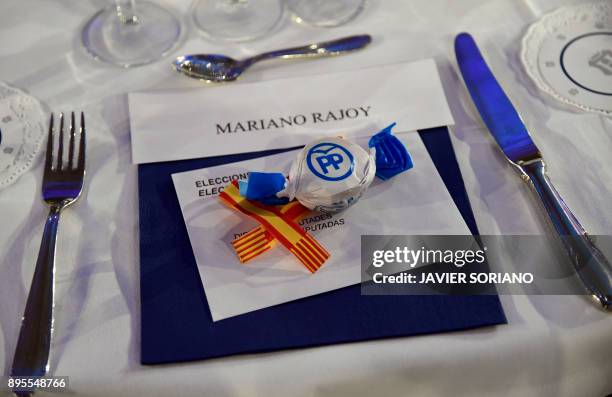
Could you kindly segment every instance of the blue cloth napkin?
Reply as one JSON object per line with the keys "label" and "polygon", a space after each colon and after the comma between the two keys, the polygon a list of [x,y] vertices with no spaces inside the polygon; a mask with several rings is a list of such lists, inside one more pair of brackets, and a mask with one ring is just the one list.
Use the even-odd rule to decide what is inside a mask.
{"label": "blue cloth napkin", "polygon": [[[170,174],[280,153],[286,149],[265,152],[142,165],[139,166],[141,313],[141,363],[156,364],[205,359],[236,354],[262,352],[277,350],[465,329],[502,323],[506,321],[498,296],[362,296],[360,286],[356,285],[245,314],[213,323]],[[446,185],[472,233],[478,233],[447,129],[443,127],[420,131],[421,137]]]}

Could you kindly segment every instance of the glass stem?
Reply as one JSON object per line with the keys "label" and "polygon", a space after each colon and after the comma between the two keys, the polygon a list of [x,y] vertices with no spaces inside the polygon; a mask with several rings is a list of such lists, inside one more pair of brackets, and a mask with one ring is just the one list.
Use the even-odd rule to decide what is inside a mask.
{"label": "glass stem", "polygon": [[139,21],[135,13],[135,0],[115,0],[115,4],[117,15],[121,23],[126,24],[138,24]]}

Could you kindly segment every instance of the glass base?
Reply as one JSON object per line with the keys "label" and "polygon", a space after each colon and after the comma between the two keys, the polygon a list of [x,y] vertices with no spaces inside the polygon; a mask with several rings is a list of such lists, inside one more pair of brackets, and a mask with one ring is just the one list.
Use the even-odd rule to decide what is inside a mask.
{"label": "glass base", "polygon": [[269,33],[280,21],[283,14],[283,5],[281,0],[200,0],[194,8],[193,16],[196,25],[207,37],[231,41],[244,41],[256,39]]}
{"label": "glass base", "polygon": [[88,21],[83,30],[82,37],[83,44],[88,52],[95,58],[118,66],[131,67],[151,63],[167,55],[178,41],[181,33],[181,23],[172,13],[153,3],[138,1],[134,10],[137,18],[125,21],[118,17],[116,7],[111,7],[97,13]]}
{"label": "glass base", "polygon": [[315,26],[322,27],[333,27],[348,23],[358,16],[362,11],[365,4],[365,0],[287,0],[288,9],[292,12],[295,21],[299,23],[304,23]]}

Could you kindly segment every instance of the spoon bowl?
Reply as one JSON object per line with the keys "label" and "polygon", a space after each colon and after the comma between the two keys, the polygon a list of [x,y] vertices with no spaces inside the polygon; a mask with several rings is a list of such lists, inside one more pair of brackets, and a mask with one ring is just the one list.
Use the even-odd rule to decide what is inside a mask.
{"label": "spoon bowl", "polygon": [[234,59],[220,54],[201,54],[199,55],[189,55],[177,57],[173,64],[176,70],[190,77],[209,82],[220,82],[236,80],[245,69],[243,62]]}

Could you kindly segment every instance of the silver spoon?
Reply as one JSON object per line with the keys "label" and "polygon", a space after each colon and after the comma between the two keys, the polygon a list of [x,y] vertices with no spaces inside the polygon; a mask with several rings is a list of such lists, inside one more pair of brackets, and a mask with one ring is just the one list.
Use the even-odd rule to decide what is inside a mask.
{"label": "silver spoon", "polygon": [[173,64],[177,71],[190,77],[208,82],[226,82],[235,80],[248,68],[256,62],[277,58],[288,59],[321,57],[338,55],[363,48],[370,43],[372,39],[370,35],[356,35],[335,40],[303,46],[263,53],[243,60],[236,60],[220,54],[197,54],[181,56],[176,59]]}

